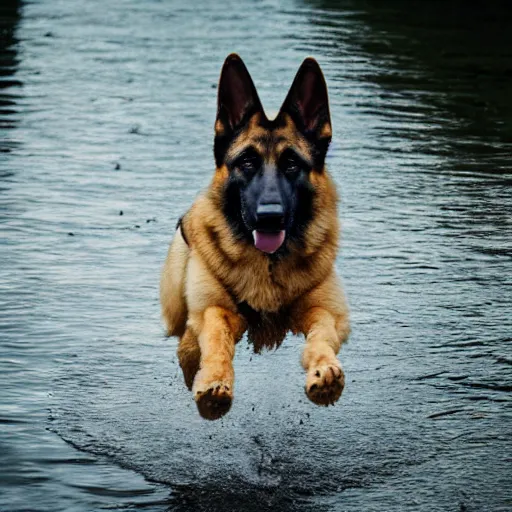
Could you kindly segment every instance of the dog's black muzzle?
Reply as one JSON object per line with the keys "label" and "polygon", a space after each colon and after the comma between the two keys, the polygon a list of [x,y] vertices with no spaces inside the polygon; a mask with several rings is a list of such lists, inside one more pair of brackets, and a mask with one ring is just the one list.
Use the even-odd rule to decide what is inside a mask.
{"label": "dog's black muzzle", "polygon": [[258,206],[256,214],[256,230],[264,232],[278,232],[284,228],[284,209],[281,203],[265,203]]}

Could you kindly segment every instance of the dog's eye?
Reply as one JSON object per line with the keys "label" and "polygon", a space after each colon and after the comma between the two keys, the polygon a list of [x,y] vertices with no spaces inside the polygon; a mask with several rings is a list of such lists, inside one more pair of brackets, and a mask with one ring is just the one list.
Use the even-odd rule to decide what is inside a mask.
{"label": "dog's eye", "polygon": [[247,158],[243,159],[238,164],[239,169],[245,173],[255,172],[256,168],[256,162],[254,158]]}
{"label": "dog's eye", "polygon": [[303,160],[291,149],[287,149],[281,156],[279,163],[279,167],[281,170],[288,178],[292,179],[297,177],[301,171],[306,170],[307,166]]}
{"label": "dog's eye", "polygon": [[287,159],[286,163],[285,164],[285,169],[284,169],[287,174],[297,174],[301,169],[301,168],[297,161],[293,159]]}
{"label": "dog's eye", "polygon": [[292,157],[288,157],[283,161],[282,169],[288,177],[293,178],[297,176],[303,168],[302,163],[296,158]]}
{"label": "dog's eye", "polygon": [[258,170],[261,164],[260,158],[255,154],[251,151],[247,152],[249,153],[243,155],[236,161],[234,165],[238,170],[244,174],[252,175]]}

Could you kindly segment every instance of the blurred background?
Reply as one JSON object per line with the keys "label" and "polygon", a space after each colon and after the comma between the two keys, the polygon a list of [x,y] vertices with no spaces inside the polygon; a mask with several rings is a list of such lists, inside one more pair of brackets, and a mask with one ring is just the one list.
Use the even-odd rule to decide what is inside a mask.
{"label": "blurred background", "polygon": [[[166,511],[393,511],[503,511],[512,509],[511,369],[512,361],[511,227],[512,219],[512,7],[510,2],[416,1],[383,0],[309,1],[46,0],[1,0],[0,15],[0,508],[1,512],[129,510]],[[334,136],[327,163],[339,189],[342,246],[337,265],[351,305],[353,333],[340,355],[348,381],[344,394],[337,406],[319,409],[306,400],[299,358],[303,341],[290,335],[278,351],[256,356],[243,339],[236,354],[237,395],[230,414],[216,423],[202,420],[183,382],[175,355],[177,339],[165,339],[158,304],[159,274],[176,221],[211,178],[214,166],[212,149],[217,80],[225,56],[234,51],[243,56],[268,113],[277,111],[303,58],[312,54],[321,64],[329,87]]]}

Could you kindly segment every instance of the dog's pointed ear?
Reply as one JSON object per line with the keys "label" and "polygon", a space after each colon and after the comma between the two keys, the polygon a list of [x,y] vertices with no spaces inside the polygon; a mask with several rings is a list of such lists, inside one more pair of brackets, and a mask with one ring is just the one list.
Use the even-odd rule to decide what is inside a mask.
{"label": "dog's pointed ear", "polygon": [[215,126],[215,146],[214,150],[217,166],[220,167],[227,146],[237,130],[243,126],[256,112],[264,112],[252,79],[245,65],[240,57],[233,53],[226,58],[221,72],[218,89],[218,95],[217,114]]}
{"label": "dog's pointed ear", "polygon": [[291,117],[298,129],[302,133],[314,144],[319,162],[322,167],[332,134],[327,87],[323,74],[319,65],[315,59],[307,58],[302,63],[295,77],[289,92],[280,110],[280,114],[285,113]]}
{"label": "dog's pointed ear", "polygon": [[251,77],[245,65],[240,57],[236,54],[230,54],[225,61],[221,73],[218,90],[218,100],[217,121],[222,121],[224,129],[236,130],[240,125],[256,112],[263,110],[255,87]]}

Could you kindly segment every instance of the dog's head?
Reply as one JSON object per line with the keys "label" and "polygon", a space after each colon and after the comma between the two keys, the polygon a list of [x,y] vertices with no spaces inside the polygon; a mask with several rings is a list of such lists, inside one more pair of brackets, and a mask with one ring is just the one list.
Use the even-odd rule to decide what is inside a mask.
{"label": "dog's head", "polygon": [[218,174],[222,176],[223,182],[222,206],[224,214],[236,236],[245,239],[266,253],[283,252],[288,240],[300,241],[308,224],[313,217],[313,199],[316,190],[311,181],[312,173],[324,173],[324,161],[331,138],[331,127],[326,84],[321,70],[317,62],[311,58],[305,59],[299,69],[288,94],[276,118],[271,121],[266,117],[253,82],[241,58],[235,53],[226,58],[221,74],[218,91],[218,107],[215,128],[214,152]]}

